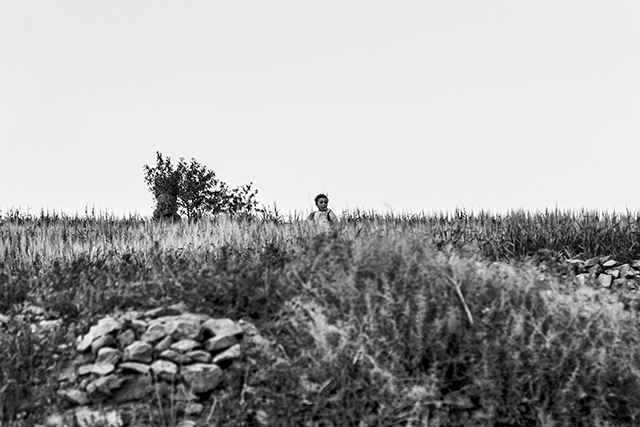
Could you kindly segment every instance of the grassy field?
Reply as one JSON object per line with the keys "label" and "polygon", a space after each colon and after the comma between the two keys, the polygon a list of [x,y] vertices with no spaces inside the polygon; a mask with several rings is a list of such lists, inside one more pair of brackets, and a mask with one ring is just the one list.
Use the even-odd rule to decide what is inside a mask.
{"label": "grassy field", "polygon": [[[566,260],[608,255],[622,262],[640,259],[640,213],[610,214],[594,212],[514,212],[504,215],[456,213],[384,216],[371,212],[347,212],[333,231],[323,233],[296,217],[220,218],[192,223],[164,224],[141,218],[5,214],[0,220],[0,313],[10,319],[0,327],[0,426],[43,424],[46,417],[67,408],[57,392],[57,374],[73,357],[74,339],[100,318],[117,310],[145,309],[184,301],[192,312],[251,321],[278,348],[279,357],[246,347],[236,375],[230,375],[209,405],[198,425],[239,426],[640,426],[640,333],[634,295],[579,284]],[[32,333],[28,319],[15,316],[28,303],[63,321],[63,327],[43,338]],[[149,401],[134,425],[171,425],[181,418],[159,402]]]}

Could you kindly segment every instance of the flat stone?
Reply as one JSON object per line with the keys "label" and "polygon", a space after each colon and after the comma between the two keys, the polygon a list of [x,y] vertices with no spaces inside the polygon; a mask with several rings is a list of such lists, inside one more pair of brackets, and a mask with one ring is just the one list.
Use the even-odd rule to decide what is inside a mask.
{"label": "flat stone", "polygon": [[207,364],[195,363],[195,364],[184,366],[180,369],[180,373],[191,391],[198,394],[208,392],[216,388],[222,381],[223,374],[221,368],[215,364]]}
{"label": "flat stone", "polygon": [[142,363],[132,362],[124,362],[119,364],[119,368],[124,372],[134,372],[142,374],[146,374],[150,372],[150,365]]}
{"label": "flat stone", "polygon": [[153,390],[152,378],[148,375],[141,375],[130,378],[127,378],[120,389],[116,391],[114,398],[115,402],[119,403],[133,401],[142,399],[151,394]]}
{"label": "flat stone", "polygon": [[179,318],[177,321],[171,322],[168,326],[170,335],[172,336],[174,340],[178,341],[190,339],[191,340],[195,340],[199,339],[201,335],[202,327],[200,323],[196,321],[188,319]]}
{"label": "flat stone", "polygon": [[600,274],[597,280],[599,285],[603,287],[608,288],[611,286],[613,278],[610,275],[606,274]]}
{"label": "flat stone", "polygon": [[611,259],[603,263],[602,262],[602,267],[605,268],[610,268],[615,266],[619,263],[615,260]]}
{"label": "flat stone", "polygon": [[174,350],[169,349],[165,350],[158,355],[159,358],[169,360],[179,365],[188,364],[193,362],[192,358],[184,354],[178,352]]}
{"label": "flat stone", "polygon": [[103,363],[99,364],[92,364],[80,366],[78,369],[78,375],[82,376],[93,373],[102,376],[108,375],[115,370],[114,364],[108,363]]}
{"label": "flat stone", "polygon": [[143,320],[139,319],[135,319],[130,322],[131,327],[133,327],[137,332],[142,333],[148,328],[149,324],[149,323]]}
{"label": "flat stone", "polygon": [[118,345],[120,349],[123,349],[134,342],[136,340],[135,333],[132,329],[126,329],[126,330],[120,333],[117,337]]}
{"label": "flat stone", "polygon": [[151,364],[151,369],[155,376],[168,381],[174,381],[178,373],[178,366],[174,363],[170,361],[164,360],[157,360]]}
{"label": "flat stone", "polygon": [[157,353],[161,352],[170,348],[171,344],[174,342],[173,338],[169,335],[166,336],[166,337],[161,340],[158,344],[156,344],[154,351]]}
{"label": "flat stone", "polygon": [[594,257],[589,259],[584,263],[584,267],[588,269],[589,268],[600,264],[600,258],[598,257]]}
{"label": "flat stone", "polygon": [[193,339],[183,339],[178,341],[171,344],[170,348],[177,351],[182,352],[188,352],[198,348],[202,348],[202,344],[200,342]]}
{"label": "flat stone", "polygon": [[214,356],[212,362],[215,363],[221,363],[231,361],[239,358],[241,354],[241,349],[239,344],[237,344]]}
{"label": "flat stone", "polygon": [[110,375],[106,376],[100,377],[90,382],[86,387],[87,392],[89,397],[93,398],[100,395],[109,396],[111,395],[113,391],[121,387],[125,381],[123,378],[116,375]]}
{"label": "flat stone", "polygon": [[151,309],[145,312],[144,312],[143,316],[149,318],[155,318],[166,315],[166,311],[167,311],[165,307],[160,307],[152,309]]}
{"label": "flat stone", "polygon": [[234,335],[230,335],[224,336],[215,336],[206,341],[204,347],[206,351],[213,352],[218,352],[226,349],[238,343],[237,339]]}
{"label": "flat stone", "polygon": [[231,336],[242,335],[244,331],[242,327],[236,322],[230,319],[226,318],[220,319],[210,319],[202,324],[203,329],[213,336],[218,337]]}
{"label": "flat stone", "polygon": [[96,339],[118,330],[121,328],[121,323],[112,317],[107,317],[100,320],[96,325],[92,326],[87,334],[82,337],[76,348],[78,352],[84,352],[88,350],[95,339]]}
{"label": "flat stone", "polygon": [[167,329],[163,323],[155,322],[150,324],[142,336],[140,340],[146,342],[156,342],[168,335]]}
{"label": "flat stone", "polygon": [[187,313],[188,309],[185,303],[183,302],[178,302],[180,303],[173,304],[167,307],[166,312],[167,315],[179,315]]}
{"label": "flat stone", "polygon": [[152,360],[153,348],[150,344],[141,341],[137,341],[127,346],[124,350],[124,354],[123,359],[125,362],[130,361],[134,362],[151,363]]}
{"label": "flat stone", "polygon": [[98,350],[97,356],[95,362],[97,364],[103,364],[105,363],[115,365],[120,361],[122,357],[122,353],[118,350],[113,348],[105,347]]}
{"label": "flat stone", "polygon": [[111,335],[106,335],[99,337],[94,340],[91,345],[91,354],[96,355],[100,349],[107,347],[115,347],[116,343],[115,338]]}
{"label": "flat stone", "polygon": [[96,426],[107,427],[122,427],[124,424],[122,419],[116,410],[104,411],[94,410],[84,406],[75,410],[74,415],[78,427],[92,427]]}
{"label": "flat stone", "polygon": [[85,392],[77,389],[71,389],[67,390],[61,390],[57,393],[72,403],[80,406],[89,404],[90,400]]}
{"label": "flat stone", "polygon": [[185,356],[190,359],[194,362],[201,363],[207,363],[211,362],[212,358],[212,356],[208,351],[202,350],[195,350],[188,352]]}
{"label": "flat stone", "polygon": [[620,270],[616,268],[611,268],[607,270],[606,269],[606,273],[611,276],[615,279],[619,277],[620,277]]}

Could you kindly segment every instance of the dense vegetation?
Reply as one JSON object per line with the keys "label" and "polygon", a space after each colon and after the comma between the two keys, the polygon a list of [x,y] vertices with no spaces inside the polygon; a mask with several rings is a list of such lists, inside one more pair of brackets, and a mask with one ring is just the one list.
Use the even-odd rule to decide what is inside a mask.
{"label": "dense vegetation", "polygon": [[[56,393],[56,374],[73,356],[74,339],[100,317],[117,310],[148,308],[183,301],[192,311],[250,321],[281,350],[279,359],[247,348],[236,376],[230,376],[215,398],[215,410],[207,414],[208,425],[260,425],[259,421],[278,426],[631,426],[640,424],[640,325],[630,295],[578,284],[564,259],[611,256],[621,261],[640,259],[640,215],[587,212],[515,212],[505,215],[455,213],[447,214],[387,216],[363,212],[346,213],[332,232],[322,232],[295,217],[283,218],[278,215],[165,223],[134,217],[76,216],[5,214],[0,220],[0,313],[11,317],[0,329],[0,425],[32,425],[65,405]],[[35,305],[64,320],[64,327],[43,339],[32,334],[28,316],[13,316],[26,304]],[[176,420],[163,406],[149,401],[147,417],[136,418],[139,425],[159,420]]]}

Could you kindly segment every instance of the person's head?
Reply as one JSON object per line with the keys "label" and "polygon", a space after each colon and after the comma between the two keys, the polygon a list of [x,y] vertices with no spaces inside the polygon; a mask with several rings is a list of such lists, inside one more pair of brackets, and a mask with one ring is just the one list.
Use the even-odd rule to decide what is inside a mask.
{"label": "person's head", "polygon": [[321,211],[326,211],[328,206],[328,197],[324,194],[319,194],[314,199],[316,207]]}

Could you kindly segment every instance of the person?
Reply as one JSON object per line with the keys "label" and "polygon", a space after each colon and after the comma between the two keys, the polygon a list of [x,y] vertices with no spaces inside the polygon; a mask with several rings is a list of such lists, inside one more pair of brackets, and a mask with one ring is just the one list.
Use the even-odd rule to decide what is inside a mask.
{"label": "person", "polygon": [[337,216],[328,208],[328,204],[329,198],[324,194],[320,194],[315,197],[314,201],[316,206],[318,210],[311,213],[308,218],[308,221],[317,223],[325,225],[330,225],[337,222],[338,220]]}

